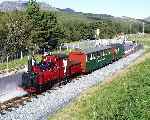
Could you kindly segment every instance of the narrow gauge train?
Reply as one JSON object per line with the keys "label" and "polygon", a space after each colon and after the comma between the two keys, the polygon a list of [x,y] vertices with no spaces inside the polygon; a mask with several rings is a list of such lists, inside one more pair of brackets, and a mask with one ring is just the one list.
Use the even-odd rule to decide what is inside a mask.
{"label": "narrow gauge train", "polygon": [[91,48],[83,50],[78,49],[71,52],[70,52],[68,56],[67,56],[63,54],[51,55],[47,55],[43,57],[41,62],[38,64],[31,65],[31,63],[29,63],[29,67],[28,72],[23,74],[22,79],[22,85],[25,90],[29,93],[40,93],[49,89],[56,83],[58,83],[65,80],[77,75],[86,74],[90,73],[111,63],[127,55],[131,54],[141,48],[141,46],[132,44],[131,45],[117,44],[111,44],[113,45]]}

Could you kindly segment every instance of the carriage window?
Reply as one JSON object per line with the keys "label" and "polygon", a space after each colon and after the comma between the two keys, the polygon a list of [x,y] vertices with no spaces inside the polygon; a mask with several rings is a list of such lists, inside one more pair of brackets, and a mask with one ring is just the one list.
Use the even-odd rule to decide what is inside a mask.
{"label": "carriage window", "polygon": [[119,47],[118,49],[118,53],[120,51]]}
{"label": "carriage window", "polygon": [[91,56],[89,53],[87,56],[87,60],[90,60]]}
{"label": "carriage window", "polygon": [[96,53],[96,57],[100,56],[99,55],[98,50]]}
{"label": "carriage window", "polygon": [[96,52],[96,57],[99,57],[99,52]]}
{"label": "carriage window", "polygon": [[109,49],[107,49],[107,54],[110,54]]}
{"label": "carriage window", "polygon": [[107,53],[109,54],[109,49],[107,49]]}
{"label": "carriage window", "polygon": [[94,54],[96,53],[92,53],[92,57],[93,59],[95,55]]}
{"label": "carriage window", "polygon": [[109,49],[109,54],[111,54],[111,49]]}
{"label": "carriage window", "polygon": [[104,50],[104,55],[106,55],[106,50]]}
{"label": "carriage window", "polygon": [[105,56],[105,52],[103,50],[103,56]]}
{"label": "carriage window", "polygon": [[102,55],[100,53],[102,52],[98,51],[97,53],[97,57],[100,57]]}
{"label": "carriage window", "polygon": [[94,59],[93,58],[93,55],[91,53],[90,60]]}
{"label": "carriage window", "polygon": [[110,54],[110,49],[108,49],[108,54]]}
{"label": "carriage window", "polygon": [[104,50],[104,55],[107,55],[107,50]]}
{"label": "carriage window", "polygon": [[103,51],[101,51],[100,54],[101,58],[103,55]]}
{"label": "carriage window", "polygon": [[94,60],[97,56],[97,52],[94,52],[93,55]]}
{"label": "carriage window", "polygon": [[92,53],[92,58],[95,59],[96,57],[96,52],[94,53]]}

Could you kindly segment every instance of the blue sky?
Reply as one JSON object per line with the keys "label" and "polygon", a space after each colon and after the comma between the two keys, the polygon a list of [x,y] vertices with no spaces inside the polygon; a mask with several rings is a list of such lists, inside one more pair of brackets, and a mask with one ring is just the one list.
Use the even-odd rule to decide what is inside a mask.
{"label": "blue sky", "polygon": [[[120,16],[125,16],[137,18],[144,18],[150,16],[150,0],[36,0],[42,2],[46,2],[50,4],[52,4],[52,6],[60,8],[71,8],[77,11],[92,13],[105,14],[109,14],[115,16],[122,17]],[[1,2],[7,0],[0,0]],[[12,1],[16,1],[14,0],[9,0]]]}

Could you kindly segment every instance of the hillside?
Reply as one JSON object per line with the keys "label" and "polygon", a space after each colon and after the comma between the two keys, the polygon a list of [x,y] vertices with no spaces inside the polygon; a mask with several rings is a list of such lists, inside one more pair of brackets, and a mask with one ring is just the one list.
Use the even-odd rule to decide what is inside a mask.
{"label": "hillside", "polygon": [[[77,12],[74,10],[70,8],[61,9],[59,8],[55,8],[48,4],[41,2],[39,2],[39,3],[41,10],[56,11],[60,11],[58,15],[60,15],[60,19],[63,13],[64,13],[67,18],[63,17],[63,19],[67,19],[70,15],[72,19],[73,17],[74,19],[74,20],[82,18],[80,19],[83,20],[109,20],[119,22],[131,22],[138,23],[142,21],[136,19],[123,16],[124,17],[115,17],[111,15],[105,14],[97,14],[89,13]],[[25,10],[27,6],[27,1],[18,2],[16,1],[5,1],[0,4],[0,11],[1,11],[5,12],[18,10],[19,11]],[[149,18],[145,19],[148,20],[149,20]]]}
{"label": "hillside", "polygon": [[66,13],[72,15],[70,14],[74,15],[79,16],[83,18],[83,17],[91,20],[109,20],[119,22],[126,22],[137,23],[141,23],[141,20],[136,19],[124,16],[120,17],[116,17],[111,15],[105,14],[97,14],[89,13],[77,12],[74,10],[70,8],[63,9],[57,8],[59,11]]}
{"label": "hillside", "polygon": [[63,9],[57,8],[59,10],[65,12],[72,13],[76,11],[70,8],[67,8]]}
{"label": "hillside", "polygon": [[[14,1],[4,1],[6,2],[2,2],[0,5],[0,11],[6,12],[11,11],[17,11],[15,10],[21,11],[25,10],[28,4],[27,1],[20,1],[22,2]],[[41,2],[39,2],[40,8],[42,10],[46,10],[57,11],[57,9],[52,7],[48,4]]]}
{"label": "hillside", "polygon": [[63,22],[67,21],[65,22],[70,21],[70,22],[73,21],[77,21],[75,22],[79,21],[88,22],[97,21],[95,19],[89,18],[86,16],[82,14],[71,13],[69,12],[57,11],[59,12],[56,12],[58,20]]}

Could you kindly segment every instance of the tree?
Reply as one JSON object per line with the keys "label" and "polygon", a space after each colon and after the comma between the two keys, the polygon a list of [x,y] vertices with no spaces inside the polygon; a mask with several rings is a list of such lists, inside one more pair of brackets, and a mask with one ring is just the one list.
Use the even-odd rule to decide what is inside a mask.
{"label": "tree", "polygon": [[29,48],[31,45],[31,40],[29,36],[30,36],[30,34],[32,27],[31,21],[27,19],[27,18],[24,14],[17,12],[13,12],[15,13],[8,14],[9,19],[8,20],[7,27],[8,31],[6,41],[6,51],[12,52],[21,51],[25,49],[25,48]]}
{"label": "tree", "polygon": [[[146,23],[145,26],[145,33],[150,33],[150,23]],[[141,32],[142,30],[143,26],[142,28],[141,26]]]}
{"label": "tree", "polygon": [[[61,37],[62,39],[63,33],[63,32],[61,28],[61,24],[60,26],[59,24],[56,17],[55,13],[51,12],[41,11],[40,10],[38,3],[37,4],[36,0],[30,0],[28,6],[27,11],[26,9],[26,13],[31,20],[33,25],[31,33],[31,36],[32,42],[38,46],[40,47],[38,48],[42,48],[42,49],[46,47],[47,48],[52,47],[52,48],[56,47],[57,44],[60,39]],[[50,44],[50,41],[52,41],[52,44]],[[55,41],[55,45],[54,43]],[[51,45],[53,46],[50,46]]]}

